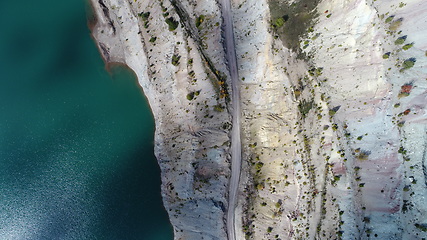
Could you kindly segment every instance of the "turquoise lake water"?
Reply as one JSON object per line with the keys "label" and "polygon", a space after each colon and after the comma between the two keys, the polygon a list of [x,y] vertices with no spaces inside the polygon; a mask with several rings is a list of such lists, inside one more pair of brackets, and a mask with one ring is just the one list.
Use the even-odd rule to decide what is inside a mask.
{"label": "turquoise lake water", "polygon": [[168,240],[173,239],[172,229],[161,201],[159,168],[153,154],[154,122],[147,102],[133,75],[124,69],[115,69],[111,75],[105,71],[104,64],[91,37],[86,23],[85,0],[64,0],[10,1],[0,0],[0,7],[0,220],[0,239],[22,240],[55,239],[117,239]]}

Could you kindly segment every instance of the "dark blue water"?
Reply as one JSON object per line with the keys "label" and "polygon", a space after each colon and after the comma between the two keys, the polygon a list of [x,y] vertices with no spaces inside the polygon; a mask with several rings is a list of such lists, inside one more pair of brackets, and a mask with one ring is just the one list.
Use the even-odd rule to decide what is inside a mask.
{"label": "dark blue water", "polygon": [[161,201],[160,190],[160,172],[153,154],[153,139],[154,125],[151,113],[143,94],[132,74],[124,69],[116,68],[111,75],[107,73],[95,45],[90,37],[86,21],[86,3],[82,0],[62,0],[12,1],[0,0],[0,198],[0,239],[20,240],[25,239],[123,239],[172,240],[172,229]]}

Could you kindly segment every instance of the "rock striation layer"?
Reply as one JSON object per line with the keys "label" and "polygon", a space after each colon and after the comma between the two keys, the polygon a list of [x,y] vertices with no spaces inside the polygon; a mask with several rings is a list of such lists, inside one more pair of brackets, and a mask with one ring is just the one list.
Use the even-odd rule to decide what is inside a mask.
{"label": "rock striation layer", "polygon": [[[347,0],[233,0],[231,7],[241,94],[242,156],[242,170],[234,225],[237,239],[425,239],[427,235],[427,147],[426,111],[427,89],[427,2],[420,0]],[[162,171],[162,196],[175,231],[175,239],[227,239],[227,217],[231,156],[230,151],[232,122],[231,85],[225,48],[223,14],[220,2],[211,0],[91,0],[98,21],[91,31],[106,62],[124,63],[134,71],[150,103],[156,123],[155,152]]]}

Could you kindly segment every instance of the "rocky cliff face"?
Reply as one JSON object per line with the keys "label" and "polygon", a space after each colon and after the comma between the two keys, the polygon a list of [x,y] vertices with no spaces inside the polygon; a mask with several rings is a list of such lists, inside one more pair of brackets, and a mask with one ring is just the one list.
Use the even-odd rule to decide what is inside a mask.
{"label": "rocky cliff face", "polygon": [[[421,0],[386,1],[374,0],[232,0],[232,7],[238,66],[241,83],[243,164],[235,226],[238,239],[420,239],[427,238],[427,163],[426,159],[427,41],[427,3]],[[162,170],[162,190],[165,205],[175,230],[175,239],[227,239],[225,214],[228,204],[228,182],[230,175],[230,134],[231,124],[230,83],[223,43],[221,6],[214,0],[91,0],[98,20],[92,33],[106,62],[122,62],[135,72],[152,108],[156,123],[155,152]]]}
{"label": "rocky cliff face", "polygon": [[101,0],[92,2],[98,21],[93,30],[93,34],[103,55],[107,62],[120,62],[126,64],[135,72],[152,108],[156,124],[155,143],[155,153],[162,171],[162,193],[165,205],[175,230],[176,239],[225,239],[224,215],[227,205],[226,197],[229,174],[229,148],[230,144],[229,133],[231,126],[228,110],[228,102],[226,66],[224,62],[224,52],[221,42],[221,15],[215,3],[208,1],[198,4],[191,2],[171,1],[146,1]]}

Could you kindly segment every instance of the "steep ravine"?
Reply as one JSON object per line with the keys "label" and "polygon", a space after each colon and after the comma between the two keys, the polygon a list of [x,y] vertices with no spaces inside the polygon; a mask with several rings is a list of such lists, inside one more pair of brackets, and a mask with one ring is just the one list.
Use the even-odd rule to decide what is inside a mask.
{"label": "steep ravine", "polygon": [[[235,215],[236,239],[427,239],[427,207],[424,203],[427,196],[426,144],[427,44],[427,3],[421,0],[386,1],[374,0],[232,0],[231,4],[238,75],[240,82],[242,167]],[[221,1],[205,0],[91,0],[98,20],[93,29],[93,35],[106,62],[121,62],[133,69],[150,103],[156,123],[155,152],[162,171],[162,196],[175,231],[175,239],[227,239],[227,217],[231,169],[232,85],[226,49],[226,38]]]}

